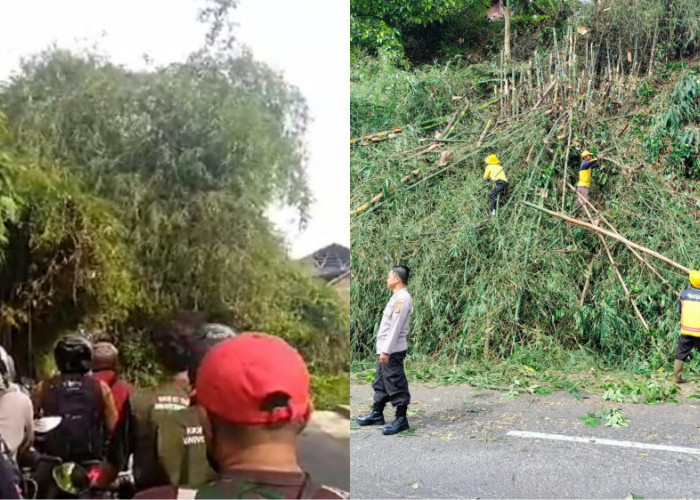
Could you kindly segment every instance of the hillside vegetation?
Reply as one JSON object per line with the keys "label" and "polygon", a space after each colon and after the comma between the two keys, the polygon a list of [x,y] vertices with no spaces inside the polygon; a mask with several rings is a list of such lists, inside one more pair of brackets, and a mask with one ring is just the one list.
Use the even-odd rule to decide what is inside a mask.
{"label": "hillside vegetation", "polygon": [[[204,311],[211,320],[228,323],[238,331],[263,331],[282,336],[302,352],[316,378],[317,389],[334,402],[347,401],[348,311],[334,290],[312,277],[307,268],[289,259],[281,236],[265,214],[268,207],[283,204],[305,224],[311,196],[306,179],[307,150],[303,140],[308,118],[304,97],[278,74],[243,51],[219,50],[218,38],[180,63],[137,71],[116,65],[100,54],[52,49],[25,59],[20,70],[0,86],[0,331],[23,374],[45,375],[50,363],[53,343],[59,334],[82,329],[96,336],[109,336],[119,346],[126,377],[140,384],[155,384],[161,371],[151,349],[150,334],[156,325],[182,310]],[[211,36],[223,30],[220,20],[214,23]]]}
{"label": "hillside vegetation", "polygon": [[[434,64],[400,68],[389,55],[354,52],[351,93],[351,132],[356,141],[351,147],[351,190],[354,213],[351,224],[353,263],[351,338],[353,361],[373,358],[375,329],[388,294],[383,282],[388,267],[401,263],[412,268],[411,290],[414,306],[410,343],[413,360],[429,358],[442,367],[466,361],[510,360],[540,371],[556,366],[571,368],[582,359],[610,367],[648,374],[668,366],[673,360],[679,321],[676,292],[687,286],[687,274],[652,257],[644,257],[662,278],[615,239],[606,239],[615,267],[597,234],[527,206],[524,201],[589,222],[585,211],[573,211],[575,198],[567,183],[575,185],[584,148],[608,156],[593,173],[590,201],[621,235],[688,268],[700,267],[697,251],[699,212],[697,182],[700,178],[700,73],[697,61],[697,30],[674,11],[634,11],[631,5],[605,1],[569,6],[564,18],[532,35],[533,50],[506,63],[501,52],[486,53],[491,62],[468,64],[463,57],[437,60]],[[509,178],[510,192],[497,217],[489,217],[488,200],[491,183],[481,180],[487,154],[497,154]],[[676,36],[660,29],[644,32],[651,16],[664,30],[672,21],[677,28]],[[640,18],[639,24],[623,22],[624,16]],[[630,296],[624,291],[614,267],[618,268]],[[449,130],[440,142],[435,134]]]}

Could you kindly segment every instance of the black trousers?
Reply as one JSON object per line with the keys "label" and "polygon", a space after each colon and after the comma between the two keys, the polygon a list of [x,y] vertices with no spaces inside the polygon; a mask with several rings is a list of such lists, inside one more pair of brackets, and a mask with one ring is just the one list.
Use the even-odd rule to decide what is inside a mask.
{"label": "black trousers", "polygon": [[694,348],[700,352],[700,337],[696,337],[682,334],[680,334],[678,339],[677,350],[676,354],[675,359],[683,361],[687,361],[691,354],[692,349]]}
{"label": "black trousers", "polygon": [[404,368],[404,360],[408,351],[405,351],[390,354],[388,364],[383,365],[378,363],[377,366],[373,388],[375,392],[374,397],[374,402],[384,404],[390,401],[393,406],[408,406],[410,403],[410,394],[408,388],[408,383]]}
{"label": "black trousers", "polygon": [[506,181],[498,180],[495,184],[491,192],[490,199],[490,209],[495,211],[500,197],[504,198],[507,194],[508,183]]}

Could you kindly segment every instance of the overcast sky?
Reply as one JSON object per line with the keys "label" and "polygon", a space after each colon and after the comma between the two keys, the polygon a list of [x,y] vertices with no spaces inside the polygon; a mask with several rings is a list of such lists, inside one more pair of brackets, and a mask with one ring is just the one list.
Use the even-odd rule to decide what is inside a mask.
{"label": "overcast sky", "polygon": [[[242,0],[235,14],[239,41],[251,48],[256,58],[283,72],[289,82],[299,87],[309,103],[312,120],[307,137],[310,155],[308,175],[315,202],[311,209],[311,220],[306,231],[300,234],[289,211],[273,210],[271,217],[287,236],[292,258],[300,257],[333,242],[349,246],[349,0]],[[181,60],[202,44],[206,27],[196,21],[200,0],[3,0],[0,17],[0,80],[6,79],[19,65],[20,58],[42,50],[52,44],[66,48],[97,48],[114,62],[135,69],[145,68],[144,53],[157,65]]]}

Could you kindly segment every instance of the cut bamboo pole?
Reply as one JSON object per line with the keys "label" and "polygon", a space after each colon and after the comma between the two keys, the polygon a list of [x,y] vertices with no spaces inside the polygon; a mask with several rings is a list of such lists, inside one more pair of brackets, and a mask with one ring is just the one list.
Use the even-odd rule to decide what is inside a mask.
{"label": "cut bamboo pole", "polygon": [[[626,244],[625,245],[633,254],[637,258],[654,274],[675,293],[678,294],[661,274],[642,256],[632,247]],[[601,220],[614,233],[619,235],[619,233],[616,229],[605,217],[600,210],[599,210],[588,200],[581,198],[581,199]],[[568,182],[568,188],[576,194],[576,188]]]}
{"label": "cut bamboo pole", "polygon": [[404,161],[408,161],[415,158],[431,152],[440,147],[442,144],[435,142],[433,142],[422,150],[405,158]]}
{"label": "cut bamboo pole", "polygon": [[573,224],[577,225],[602,234],[609,237],[626,244],[636,249],[654,257],[688,274],[692,271],[688,268],[668,258],[659,253],[635,243],[618,234],[613,233],[596,226],[551,210],[546,209],[521,199],[521,203],[532,208],[543,211],[548,214],[562,219]]}
{"label": "cut bamboo pole", "polygon": [[[645,328],[648,333],[649,327],[637,306],[620,272],[616,262],[614,260],[606,241],[602,234],[598,233],[597,235],[601,242],[612,267],[615,272],[626,295],[628,302],[630,302],[638,318]],[[581,205],[592,224],[594,222],[589,210],[585,205]]]}
{"label": "cut bamboo pole", "polygon": [[430,153],[442,145],[440,141],[448,135],[456,123],[459,117],[465,114],[471,105],[468,101],[464,107],[464,108],[459,109],[455,112],[445,128],[434,142],[426,146],[421,146],[422,150],[404,159],[404,161],[408,161],[417,157]]}
{"label": "cut bamboo pole", "polygon": [[470,106],[469,101],[462,110],[458,109],[452,117],[450,121],[444,130],[437,139],[439,140],[445,138],[451,130],[459,117],[467,112]]}
{"label": "cut bamboo pole", "polygon": [[492,125],[492,121],[493,120],[489,119],[479,138],[476,146],[477,148],[481,147],[481,145],[484,139],[487,132],[491,126]]}
{"label": "cut bamboo pole", "polygon": [[558,80],[554,79],[543,93],[539,99],[533,107],[532,110],[536,109],[544,100],[550,92],[555,86]]}
{"label": "cut bamboo pole", "polygon": [[357,144],[363,144],[363,141],[367,141],[378,142],[382,139],[391,135],[392,134],[397,134],[402,132],[402,127],[394,127],[392,129],[354,139],[350,139],[350,145]]}
{"label": "cut bamboo pole", "polygon": [[530,149],[526,158],[525,163],[529,163],[531,161],[531,157],[535,146],[535,144],[533,143]]}

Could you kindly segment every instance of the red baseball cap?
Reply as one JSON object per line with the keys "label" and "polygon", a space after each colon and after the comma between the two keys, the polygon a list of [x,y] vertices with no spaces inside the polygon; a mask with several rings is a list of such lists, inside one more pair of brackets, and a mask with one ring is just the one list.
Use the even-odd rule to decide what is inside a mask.
{"label": "red baseball cap", "polygon": [[312,407],[310,395],[310,376],[301,355],[281,338],[257,332],[246,332],[218,344],[205,355],[197,373],[196,386],[197,402],[209,412],[230,423],[241,425],[267,425],[280,422],[307,421],[311,413]]}

